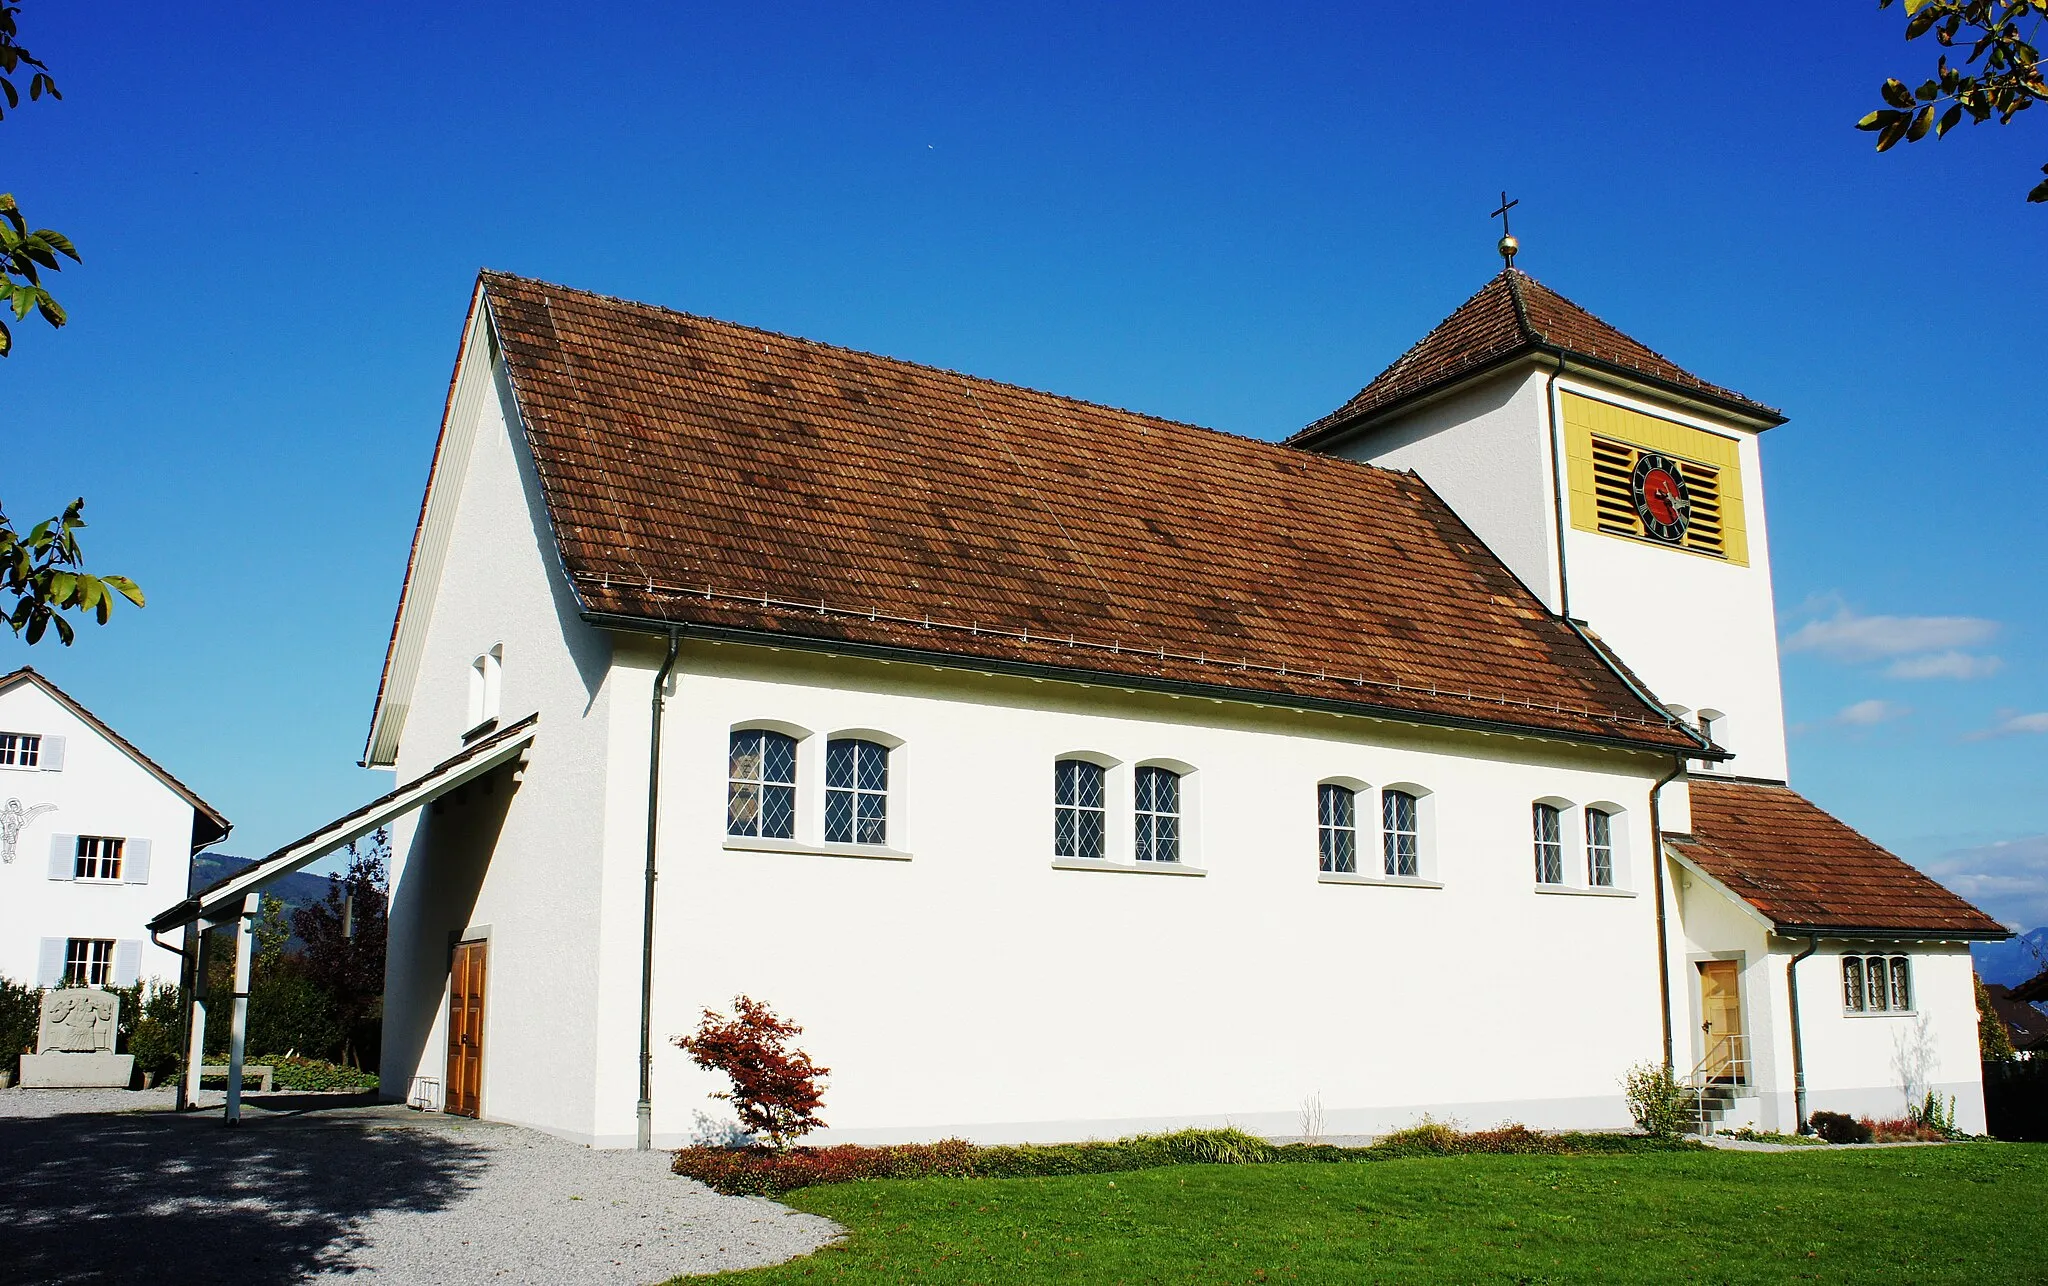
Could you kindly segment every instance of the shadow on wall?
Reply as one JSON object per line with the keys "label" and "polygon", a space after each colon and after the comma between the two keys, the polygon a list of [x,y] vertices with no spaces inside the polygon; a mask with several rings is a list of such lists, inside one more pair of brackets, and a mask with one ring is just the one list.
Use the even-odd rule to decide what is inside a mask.
{"label": "shadow on wall", "polygon": [[150,1113],[0,1120],[0,1211],[5,1211],[4,1262],[0,1277],[10,1281],[97,1283],[230,1281],[246,1286],[299,1281],[325,1269],[347,1269],[359,1221],[384,1210],[434,1212],[468,1192],[485,1162],[483,1150],[438,1132],[383,1121],[275,1116],[247,1117],[240,1129],[223,1129],[218,1113]]}
{"label": "shadow on wall", "polygon": [[443,1005],[455,939],[469,923],[517,785],[509,765],[472,782],[431,805],[414,835],[403,878],[394,883],[389,911],[387,967],[382,1038],[383,1098],[402,1102],[409,1096],[413,1071],[439,1078],[439,1068],[421,1065],[428,1039]]}

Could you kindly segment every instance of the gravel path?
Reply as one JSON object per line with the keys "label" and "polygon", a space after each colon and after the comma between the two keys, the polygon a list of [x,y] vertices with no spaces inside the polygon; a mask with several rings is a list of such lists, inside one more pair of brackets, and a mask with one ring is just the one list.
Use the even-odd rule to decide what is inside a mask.
{"label": "gravel path", "polygon": [[340,1095],[252,1096],[241,1129],[223,1129],[217,1111],[176,1114],[169,1091],[50,1091],[0,1090],[0,1279],[10,1282],[231,1282],[238,1286],[304,1281],[375,1280],[414,1283],[654,1283],[672,1276],[770,1264],[810,1252],[839,1235],[836,1224],[759,1199],[722,1196],[668,1171],[668,1154],[597,1151],[513,1127],[420,1113]]}

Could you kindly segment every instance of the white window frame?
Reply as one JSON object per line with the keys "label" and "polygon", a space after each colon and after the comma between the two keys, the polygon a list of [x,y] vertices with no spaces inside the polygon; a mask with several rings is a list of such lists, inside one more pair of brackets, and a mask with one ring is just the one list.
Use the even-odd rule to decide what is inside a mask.
{"label": "white window frame", "polygon": [[43,735],[38,733],[0,731],[0,768],[7,768],[32,771],[41,769]]}
{"label": "white window frame", "polygon": [[77,984],[89,987],[105,987],[113,982],[117,944],[115,940],[88,938],[69,938],[66,942],[65,966],[62,978],[64,984]]}
{"label": "white window frame", "polygon": [[[1917,985],[1913,978],[1913,961],[1910,953],[1850,950],[1840,955],[1843,1015],[1853,1017],[1910,1017],[1917,1014]],[[1870,1002],[1870,967],[1875,962],[1879,969],[1883,995],[1875,1006]],[[1904,990],[1903,1005],[1899,1004],[1901,990]]]}
{"label": "white window frame", "polygon": [[[1108,862],[1111,858],[1115,839],[1111,824],[1113,794],[1111,776],[1115,761],[1093,753],[1078,752],[1059,755],[1054,758],[1053,827],[1051,850],[1056,860],[1066,862]],[[1060,777],[1062,766],[1070,763],[1084,765],[1097,770],[1100,787],[1100,805],[1068,804],[1060,801]],[[1099,828],[1099,852],[1091,857],[1079,852],[1061,854],[1059,837],[1062,814],[1074,813],[1076,848],[1083,847],[1078,843],[1083,815],[1095,813]]]}
{"label": "white window frame", "polygon": [[124,882],[126,837],[94,835],[80,835],[76,837],[72,878],[75,882],[112,884]]}
{"label": "white window frame", "polygon": [[[1316,849],[1318,874],[1359,876],[1359,861],[1364,848],[1359,817],[1360,798],[1377,801],[1378,795],[1366,784],[1350,778],[1327,778],[1317,783],[1316,816],[1317,845]],[[1329,791],[1343,791],[1349,805],[1350,819],[1347,825],[1328,821],[1324,800]],[[1349,866],[1337,866],[1338,857],[1332,851],[1339,836],[1350,838]]]}
{"label": "white window frame", "polygon": [[[1616,888],[1618,875],[1615,844],[1616,818],[1613,812],[1598,805],[1588,805],[1582,809],[1586,882],[1589,888]],[[1604,879],[1600,867],[1603,861],[1605,866]]]}
{"label": "white window frame", "polygon": [[503,656],[503,643],[498,643],[473,659],[470,666],[468,720],[464,739],[474,738],[494,727],[501,714]]}
{"label": "white window frame", "polygon": [[[1177,865],[1186,860],[1187,817],[1185,775],[1171,764],[1154,762],[1137,765],[1133,774],[1133,805],[1132,809],[1133,861],[1138,864]],[[1158,774],[1160,779],[1170,779],[1174,785],[1171,810],[1144,805],[1142,784],[1149,774]],[[1162,824],[1169,822],[1171,856],[1157,856],[1166,846],[1161,837]],[[1149,846],[1154,856],[1145,855]],[[1155,786],[1154,797],[1156,806],[1157,790]]]}
{"label": "white window frame", "polygon": [[[801,783],[803,738],[785,728],[753,724],[730,729],[728,737],[726,807],[726,837],[733,838],[792,841],[798,838],[802,812]],[[789,795],[789,835],[764,835],[765,802],[771,790],[787,790]],[[750,736],[762,738],[762,751],[757,768],[759,776],[749,779],[734,775],[734,745],[739,739]],[[790,767],[788,781],[767,778],[766,740],[770,737],[782,738],[790,742]],[[756,791],[752,833],[734,829],[733,803],[736,793],[744,787]]]}
{"label": "white window frame", "polygon": [[[1570,831],[1566,818],[1575,808],[1569,802],[1553,797],[1534,799],[1530,806],[1531,834],[1534,883],[1539,888],[1553,888],[1565,886],[1567,865],[1566,856]],[[1546,837],[1543,826],[1547,819],[1553,827],[1552,836]],[[1555,878],[1544,878],[1554,870]]]}

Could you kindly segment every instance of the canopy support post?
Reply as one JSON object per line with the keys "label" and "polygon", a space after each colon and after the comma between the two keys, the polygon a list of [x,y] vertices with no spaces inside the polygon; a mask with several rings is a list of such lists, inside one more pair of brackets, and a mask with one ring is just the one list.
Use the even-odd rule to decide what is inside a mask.
{"label": "canopy support post", "polygon": [[262,896],[260,892],[251,892],[245,898],[236,929],[236,957],[234,981],[234,1001],[231,1026],[225,1123],[231,1127],[240,1123],[249,992],[251,977],[254,930]]}
{"label": "canopy support post", "polygon": [[180,1086],[178,1107],[181,1111],[196,1107],[200,1093],[207,1018],[207,977],[209,962],[210,923],[202,918],[186,925],[186,967],[190,980],[187,1004],[187,1026],[188,1036],[184,1074]]}

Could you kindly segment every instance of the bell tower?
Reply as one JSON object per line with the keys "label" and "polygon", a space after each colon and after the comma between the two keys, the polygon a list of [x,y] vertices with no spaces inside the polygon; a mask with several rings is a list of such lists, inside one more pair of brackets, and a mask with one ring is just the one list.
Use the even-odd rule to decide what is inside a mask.
{"label": "bell tower", "polygon": [[1692,374],[1511,266],[1519,244],[1504,226],[1511,203],[1503,196],[1502,272],[1336,411],[1296,433],[1288,444],[1418,473],[1552,611],[1579,622],[1605,644],[1656,697],[1736,755],[1718,768],[1696,761],[1693,771],[1784,782],[1787,761],[1759,447],[1760,434],[1785,422],[1780,412]]}

